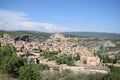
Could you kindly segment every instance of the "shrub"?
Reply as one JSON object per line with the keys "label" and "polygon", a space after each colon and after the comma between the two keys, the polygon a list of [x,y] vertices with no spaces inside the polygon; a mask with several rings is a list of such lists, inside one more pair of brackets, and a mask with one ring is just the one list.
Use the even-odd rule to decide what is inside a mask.
{"label": "shrub", "polygon": [[20,76],[19,74],[19,80],[36,80],[40,79],[39,70],[37,70],[37,68],[35,64],[26,64],[26,65],[20,68],[19,72]]}

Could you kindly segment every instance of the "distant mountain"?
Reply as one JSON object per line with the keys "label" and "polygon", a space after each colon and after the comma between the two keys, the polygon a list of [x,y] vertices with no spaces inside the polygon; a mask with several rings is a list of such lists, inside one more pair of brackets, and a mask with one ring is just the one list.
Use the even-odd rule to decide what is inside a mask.
{"label": "distant mountain", "polygon": [[62,34],[69,36],[70,35],[71,36],[84,37],[92,37],[101,38],[102,36],[102,38],[115,39],[120,39],[120,34],[114,33],[107,33],[93,32],[62,32]]}
{"label": "distant mountain", "polygon": [[[115,39],[120,39],[120,34],[114,33],[107,33],[93,32],[61,32],[61,34],[63,34],[68,37],[91,37],[100,38]],[[43,41],[49,38],[50,35],[54,33],[39,32],[37,31],[23,31],[25,30],[17,31],[6,31],[0,30],[0,36],[4,34],[5,33],[9,34],[11,37],[14,37],[22,35],[29,35],[33,41],[34,40],[37,39],[37,40],[42,41]]]}

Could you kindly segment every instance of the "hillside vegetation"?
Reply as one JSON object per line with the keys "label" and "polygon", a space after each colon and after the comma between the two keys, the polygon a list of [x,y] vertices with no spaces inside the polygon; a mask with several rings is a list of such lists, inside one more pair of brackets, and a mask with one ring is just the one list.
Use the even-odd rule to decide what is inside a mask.
{"label": "hillside vegetation", "polygon": [[37,41],[42,42],[47,39],[48,39],[51,34],[49,33],[41,32],[27,31],[2,31],[1,29],[0,33],[0,37],[1,37],[5,34],[9,34],[10,36],[10,37],[14,38],[18,36],[27,35],[28,35],[31,41]]}
{"label": "hillside vegetation", "polygon": [[109,66],[111,72],[110,72],[107,74],[99,74],[101,73],[93,74],[80,74],[82,73],[78,74],[74,74],[72,71],[65,69],[67,70],[63,70],[60,72],[56,69],[55,68],[56,72],[53,72],[49,71],[49,67],[47,65],[39,64],[28,64],[23,60],[17,57],[15,53],[14,55],[14,51],[10,45],[6,45],[0,48],[0,80],[119,80],[120,78],[119,74],[120,70],[120,68],[118,67]]}
{"label": "hillside vegetation", "polygon": [[[5,34],[8,34],[4,41],[3,39],[5,38],[1,38],[1,41],[5,42],[5,40],[7,41],[7,38],[12,38],[14,40],[15,37],[19,36],[28,35],[30,38],[30,42],[22,41],[22,40],[19,42],[24,42],[24,45],[29,44],[31,45],[26,46],[22,47],[21,52],[26,47],[30,50],[33,45],[30,43],[34,42],[32,43],[36,42],[35,47],[36,46],[39,44],[43,46],[33,48],[33,51],[38,52],[33,54],[28,52],[23,55],[24,57],[19,56],[15,53],[17,53],[17,49],[11,44],[0,45],[0,80],[120,80],[120,76],[119,75],[120,71],[120,67],[118,67],[114,66],[114,64],[120,64],[119,62],[120,60],[120,45],[119,34],[98,33],[90,33],[82,35],[83,34],[75,33],[74,35],[70,33],[62,33],[65,34],[65,41],[63,40],[55,39],[50,35],[52,34],[50,33],[39,32],[29,31],[0,31],[0,37],[4,37]],[[61,69],[55,66],[51,68],[49,65],[41,63],[28,63],[27,61],[30,56],[33,56],[34,58],[34,54],[38,54],[39,58],[45,60],[43,59],[48,59],[48,63],[50,61],[54,61],[58,64],[55,65],[60,65],[65,64],[69,66],[69,67],[74,66],[75,68],[75,62],[80,62],[82,56],[76,53],[74,54],[77,54],[73,56],[71,55],[66,55],[69,51],[72,53],[73,53],[71,50],[79,49],[79,45],[81,45],[81,51],[82,53],[82,48],[84,48],[84,50],[88,50],[86,53],[90,54],[89,52],[90,50],[94,50],[94,53],[91,53],[94,56],[100,56],[97,58],[100,58],[102,62],[101,62],[102,67],[104,65],[108,67],[111,70],[107,73],[94,73],[90,74],[86,73],[74,73],[72,70],[68,69]],[[50,48],[57,49],[57,47],[63,47],[61,50],[59,49],[55,51],[49,51],[48,49]],[[59,54],[63,52],[64,52],[67,51],[65,54],[61,55]],[[12,42],[16,42],[13,44],[17,44],[17,40]],[[69,39],[67,40],[66,41],[66,36]],[[67,49],[69,45],[70,49],[69,47],[70,50]],[[44,51],[44,46],[47,49],[45,50]],[[111,65],[108,65],[107,63],[113,64]],[[50,38],[49,40],[50,36],[52,37],[51,40]],[[96,38],[97,35],[101,35],[97,37]],[[55,45],[55,48],[52,46]],[[12,39],[8,40],[9,41],[11,41],[11,40]],[[21,47],[19,46],[15,45],[18,47]],[[93,36],[91,35],[96,34]],[[84,53],[85,54],[85,51],[83,51]],[[22,43],[18,44],[21,45],[21,44]],[[86,64],[86,62],[83,63]],[[98,67],[98,66],[99,65],[95,66]]]}

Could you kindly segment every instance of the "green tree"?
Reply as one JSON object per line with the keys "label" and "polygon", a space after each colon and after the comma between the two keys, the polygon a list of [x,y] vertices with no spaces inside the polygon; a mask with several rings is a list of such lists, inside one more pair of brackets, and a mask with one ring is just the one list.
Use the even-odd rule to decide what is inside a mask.
{"label": "green tree", "polygon": [[78,54],[74,57],[75,61],[81,60],[80,59],[80,55]]}
{"label": "green tree", "polygon": [[7,57],[4,58],[6,59],[2,60],[1,68],[4,69],[2,70],[10,74],[11,76],[16,77],[19,75],[19,68],[24,65],[24,62],[16,56],[10,56],[12,57],[7,56]]}
{"label": "green tree", "polygon": [[10,46],[12,45],[6,44],[8,45],[3,45],[5,46],[0,47],[0,67],[4,72],[9,74],[10,75],[14,77],[16,77],[20,74],[18,72],[20,67],[24,65],[24,61],[22,59],[18,58],[16,54],[15,55],[15,50]]}
{"label": "green tree", "polygon": [[19,80],[39,80],[40,78],[40,73],[37,67],[36,68],[36,64],[26,64],[26,65],[20,68],[19,75]]}
{"label": "green tree", "polygon": [[38,64],[35,66],[38,66],[38,70],[42,70],[40,71],[45,70],[49,70],[50,69],[48,65],[44,64],[46,65],[42,64]]}
{"label": "green tree", "polygon": [[2,60],[4,60],[6,56],[10,56],[10,57],[14,55],[15,54],[15,50],[14,50],[9,44],[5,45],[1,47],[0,48],[0,67],[1,65]]}
{"label": "green tree", "polygon": [[60,67],[53,67],[53,70],[56,71],[60,71],[59,68]]}

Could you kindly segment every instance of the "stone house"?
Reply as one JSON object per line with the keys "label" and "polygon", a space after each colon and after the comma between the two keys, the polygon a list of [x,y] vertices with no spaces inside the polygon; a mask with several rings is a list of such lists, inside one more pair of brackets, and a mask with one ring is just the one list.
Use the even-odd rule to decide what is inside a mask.
{"label": "stone house", "polygon": [[94,56],[87,56],[87,65],[96,66],[100,64],[100,59],[97,55],[96,57]]}
{"label": "stone house", "polygon": [[54,33],[51,37],[52,40],[54,41],[58,39],[63,40],[65,40],[66,39],[64,35],[57,33],[55,35]]}

